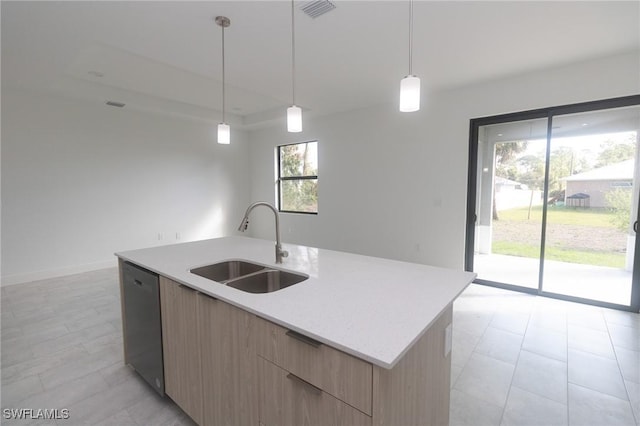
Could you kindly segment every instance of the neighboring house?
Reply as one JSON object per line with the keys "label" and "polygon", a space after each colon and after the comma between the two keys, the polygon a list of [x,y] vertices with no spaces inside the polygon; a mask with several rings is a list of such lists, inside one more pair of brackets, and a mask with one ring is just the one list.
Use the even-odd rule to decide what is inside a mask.
{"label": "neighboring house", "polygon": [[[581,173],[560,179],[566,182],[565,202],[566,206],[596,207],[600,208],[607,207],[606,197],[606,193],[617,188],[632,188],[633,182],[635,160],[632,159],[598,168],[587,172]],[[585,199],[585,194],[589,197]]]}
{"label": "neighboring house", "polygon": [[495,192],[501,192],[505,190],[528,190],[527,185],[519,182],[508,179],[503,177],[495,176]]}
{"label": "neighboring house", "polygon": [[537,190],[531,191],[526,184],[511,180],[503,177],[495,176],[494,184],[495,190],[495,202],[497,211],[505,210],[522,207],[526,207],[530,205],[537,205],[541,204],[541,191]]}

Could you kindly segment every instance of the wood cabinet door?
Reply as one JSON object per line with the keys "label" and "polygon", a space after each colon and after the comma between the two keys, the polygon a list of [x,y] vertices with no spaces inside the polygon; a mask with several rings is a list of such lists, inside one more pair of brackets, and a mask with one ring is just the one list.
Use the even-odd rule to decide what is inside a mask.
{"label": "wood cabinet door", "polygon": [[256,425],[258,421],[257,382],[255,346],[253,342],[253,315],[227,303],[202,294],[198,296],[199,311],[203,390],[204,425],[219,426]]}
{"label": "wood cabinet door", "polygon": [[202,386],[201,377],[197,306],[197,291],[160,276],[160,292],[162,319],[163,356],[165,380],[165,392],[193,419],[199,424],[202,424]]}
{"label": "wood cabinet door", "polygon": [[300,378],[354,407],[368,415],[372,415],[372,364],[357,358],[324,344],[320,343],[265,320],[256,317],[256,335],[257,353],[261,356]]}
{"label": "wood cabinet door", "polygon": [[367,415],[272,363],[258,356],[258,368],[260,380],[259,393],[259,423],[268,426],[323,426],[327,425],[342,426],[371,426],[372,418]]}

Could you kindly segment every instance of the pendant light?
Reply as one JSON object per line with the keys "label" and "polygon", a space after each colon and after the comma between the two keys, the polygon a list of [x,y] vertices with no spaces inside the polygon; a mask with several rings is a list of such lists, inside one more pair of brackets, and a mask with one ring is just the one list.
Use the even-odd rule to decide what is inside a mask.
{"label": "pendant light", "polygon": [[222,30],[222,122],[218,124],[217,133],[217,140],[218,144],[230,144],[230,126],[225,121],[225,52],[224,29],[230,26],[230,22],[229,18],[222,16],[217,16],[215,19],[216,24],[220,26]]}
{"label": "pendant light", "polygon": [[402,112],[412,112],[420,110],[420,79],[412,74],[412,58],[413,36],[413,0],[410,0],[410,18],[409,51],[409,74],[401,80],[400,91],[400,101],[399,110]]}
{"label": "pendant light", "polygon": [[296,106],[295,101],[295,37],[294,14],[294,0],[291,0],[291,39],[292,61],[292,105],[287,108],[287,128],[288,132],[302,132],[302,111],[300,107]]}

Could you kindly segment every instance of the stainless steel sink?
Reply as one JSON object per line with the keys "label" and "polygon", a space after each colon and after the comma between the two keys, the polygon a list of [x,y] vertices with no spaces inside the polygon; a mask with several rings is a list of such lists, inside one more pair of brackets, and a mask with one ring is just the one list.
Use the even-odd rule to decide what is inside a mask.
{"label": "stainless steel sink", "polygon": [[226,261],[191,269],[190,272],[200,276],[217,282],[239,290],[251,293],[267,293],[276,291],[298,283],[308,279],[307,275],[282,270],[242,260],[230,260]]}
{"label": "stainless steel sink", "polygon": [[241,260],[231,260],[191,269],[190,272],[211,280],[223,283],[231,279],[232,279],[265,269],[265,266]]}
{"label": "stainless steel sink", "polygon": [[227,286],[235,288],[246,292],[255,293],[267,293],[276,291],[290,286],[306,280],[308,277],[304,275],[275,269],[265,269],[265,270],[232,280],[227,283]]}

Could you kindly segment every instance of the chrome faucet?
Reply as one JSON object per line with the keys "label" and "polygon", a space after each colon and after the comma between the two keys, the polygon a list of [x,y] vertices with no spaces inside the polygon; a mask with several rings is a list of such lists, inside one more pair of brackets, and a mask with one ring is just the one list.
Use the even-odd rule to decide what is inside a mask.
{"label": "chrome faucet", "polygon": [[288,252],[282,249],[280,236],[279,215],[278,211],[270,204],[266,202],[255,202],[248,207],[243,218],[238,230],[244,232],[248,228],[249,220],[249,215],[252,210],[256,207],[261,205],[265,206],[269,208],[274,212],[275,218],[276,244],[275,249],[276,263],[281,264],[283,258],[288,256]]}

